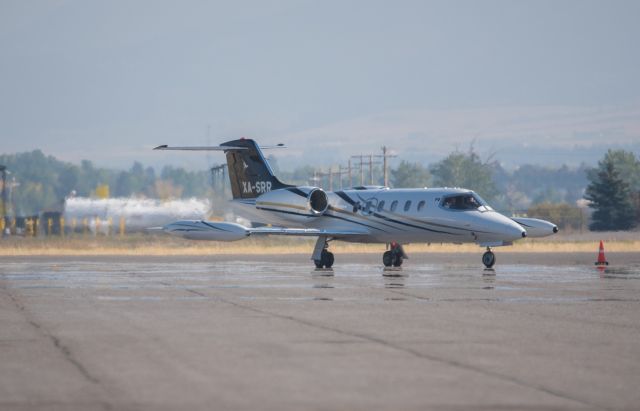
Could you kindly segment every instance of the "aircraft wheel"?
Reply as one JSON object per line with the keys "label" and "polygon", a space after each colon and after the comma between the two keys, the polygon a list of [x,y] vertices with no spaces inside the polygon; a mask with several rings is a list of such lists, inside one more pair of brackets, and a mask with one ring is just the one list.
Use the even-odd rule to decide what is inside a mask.
{"label": "aircraft wheel", "polygon": [[492,268],[495,264],[495,260],[496,262],[495,254],[491,251],[489,250],[484,253],[482,257],[482,261],[486,268]]}
{"label": "aircraft wheel", "polygon": [[403,259],[401,255],[397,254],[394,259],[393,264],[394,267],[399,267],[402,265],[403,261]]}
{"label": "aircraft wheel", "polygon": [[393,253],[391,251],[387,251],[383,253],[383,264],[385,267],[389,267],[393,265],[394,259]]}
{"label": "aircraft wheel", "polygon": [[[320,269],[323,265],[326,268],[331,268],[334,262],[334,254],[326,250],[323,250],[321,256],[321,264]],[[317,267],[317,262],[316,265]]]}
{"label": "aircraft wheel", "polygon": [[315,267],[319,269],[323,268],[323,265],[321,260],[314,260]]}

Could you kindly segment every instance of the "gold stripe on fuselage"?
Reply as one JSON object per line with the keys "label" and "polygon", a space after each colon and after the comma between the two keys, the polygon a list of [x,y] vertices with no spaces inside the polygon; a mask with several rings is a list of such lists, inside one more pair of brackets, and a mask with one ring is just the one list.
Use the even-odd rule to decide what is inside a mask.
{"label": "gold stripe on fuselage", "polygon": [[256,202],[256,206],[270,206],[287,208],[291,208],[300,210],[305,211],[309,211],[311,210],[307,207],[294,205],[284,203],[270,202]]}

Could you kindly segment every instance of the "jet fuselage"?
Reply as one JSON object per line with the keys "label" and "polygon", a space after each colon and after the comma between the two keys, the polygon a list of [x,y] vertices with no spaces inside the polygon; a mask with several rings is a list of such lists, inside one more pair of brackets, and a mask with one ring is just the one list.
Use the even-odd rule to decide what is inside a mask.
{"label": "jet fuselage", "polygon": [[[350,189],[327,193],[328,206],[322,214],[301,202],[292,201],[297,196],[306,196],[312,187],[298,187],[294,189],[283,189],[266,193],[252,200],[233,200],[238,212],[253,221],[278,226],[334,230],[359,229],[368,231],[367,236],[350,236],[344,241],[375,243],[387,243],[394,240],[401,243],[420,242],[442,242],[463,243],[472,242],[484,245],[505,245],[526,236],[526,230],[513,220],[495,211],[470,190],[442,188],[404,189],[375,188],[371,189]],[[448,199],[469,199],[475,203],[457,205]]]}

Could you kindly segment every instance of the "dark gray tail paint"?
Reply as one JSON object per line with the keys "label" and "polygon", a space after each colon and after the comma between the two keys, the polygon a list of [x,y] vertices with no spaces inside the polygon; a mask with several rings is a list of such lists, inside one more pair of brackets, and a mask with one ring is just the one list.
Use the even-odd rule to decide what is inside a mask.
{"label": "dark gray tail paint", "polygon": [[238,147],[247,147],[241,150],[235,149],[225,150],[232,192],[234,199],[246,199],[255,198],[264,193],[273,190],[282,188],[293,187],[278,181],[255,141],[251,139],[240,139],[223,143],[221,146]]}

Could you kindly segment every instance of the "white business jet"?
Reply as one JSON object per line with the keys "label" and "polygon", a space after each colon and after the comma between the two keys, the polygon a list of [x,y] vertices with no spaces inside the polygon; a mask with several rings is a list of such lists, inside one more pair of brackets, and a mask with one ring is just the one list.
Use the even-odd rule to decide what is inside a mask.
{"label": "white business jet", "polygon": [[163,227],[164,232],[190,239],[221,241],[234,241],[257,235],[281,235],[318,237],[311,257],[317,268],[331,268],[335,257],[328,249],[329,241],[336,240],[351,242],[388,244],[383,256],[384,267],[400,267],[407,257],[401,244],[416,243],[474,243],[487,248],[481,259],[486,268],[493,267],[496,260],[492,247],[511,245],[514,241],[527,237],[545,237],[558,232],[557,226],[547,221],[529,218],[509,218],[495,211],[478,195],[471,190],[458,188],[434,188],[394,189],[378,186],[358,187],[332,192],[311,186],[296,186],[285,184],[278,180],[263,155],[260,147],[252,139],[239,139],[211,147],[172,147],[164,145],[154,148],[158,150],[221,151],[226,154],[233,199],[239,213],[252,221],[271,226],[248,227],[232,222],[222,222],[185,220],[171,223]]}

